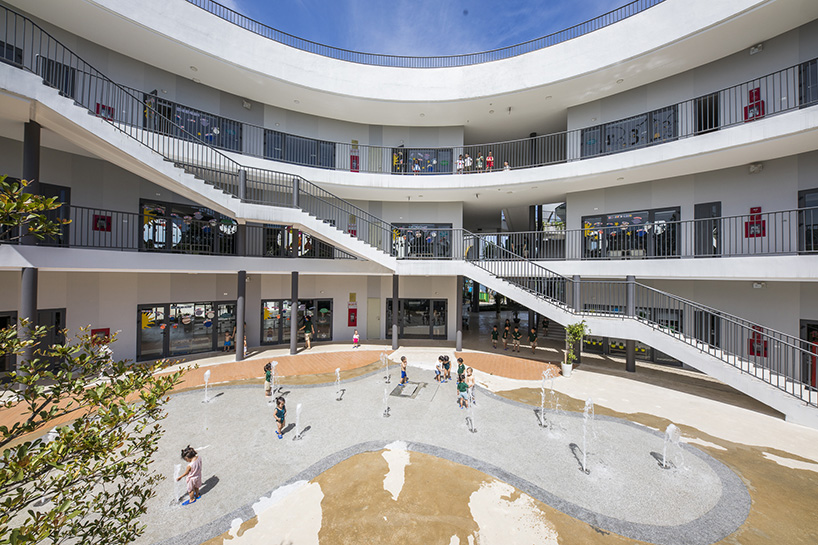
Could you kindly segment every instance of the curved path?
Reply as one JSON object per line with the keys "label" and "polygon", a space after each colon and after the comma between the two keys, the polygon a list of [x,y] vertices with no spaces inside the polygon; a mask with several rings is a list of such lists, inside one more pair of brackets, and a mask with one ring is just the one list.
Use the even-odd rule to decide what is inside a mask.
{"label": "curved path", "polygon": [[[410,368],[411,380],[424,383],[413,397],[388,395],[391,418],[382,418],[384,390],[396,395],[395,384],[384,385],[382,369],[343,381],[341,402],[333,384],[285,386],[290,426],[298,403],[302,405],[300,428],[304,431],[302,440],[293,441],[294,429],[279,441],[273,433],[272,410],[258,385],[215,386],[210,391],[213,401],[203,405],[201,392],[191,391],[172,396],[164,426],[168,430],[157,457],[176,464],[179,448],[189,444],[200,448],[205,464],[206,495],[194,508],[178,509],[171,504],[178,491],[170,480],[162,484],[145,520],[149,528],[141,543],[202,543],[253,517],[260,500],[286,484],[311,479],[340,462],[359,453],[382,449],[395,438],[407,442],[409,450],[427,453],[478,469],[514,486],[541,501],[595,527],[646,542],[666,544],[707,544],[726,537],[742,524],[750,511],[750,496],[740,479],[722,464],[693,446],[684,445],[684,466],[671,470],[662,469],[655,458],[664,445],[662,435],[648,428],[612,417],[598,417],[588,432],[588,474],[580,470],[583,440],[583,420],[580,414],[546,412],[548,427],[542,428],[533,408],[480,391],[474,415],[476,433],[471,433],[466,412],[456,408],[454,383],[438,385],[429,370]],[[316,370],[332,371],[345,362],[352,370],[355,360],[376,365],[379,351],[338,353],[326,369],[317,364]],[[478,367],[477,355],[469,354],[469,363]],[[261,359],[240,368],[256,369]],[[214,366],[212,382],[219,376]],[[283,370],[284,358],[276,358]],[[300,355],[291,362],[297,366]]]}

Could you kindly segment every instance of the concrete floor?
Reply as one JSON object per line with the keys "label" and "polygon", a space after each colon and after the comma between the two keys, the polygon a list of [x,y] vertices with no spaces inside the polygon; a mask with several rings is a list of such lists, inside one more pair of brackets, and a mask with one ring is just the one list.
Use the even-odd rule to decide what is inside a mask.
{"label": "concrete floor", "polygon": [[[300,427],[307,430],[302,441],[292,441],[293,430],[282,440],[276,439],[258,379],[241,378],[210,389],[216,401],[202,405],[202,392],[191,390],[172,397],[161,454],[163,472],[172,473],[180,445],[202,446],[206,485],[201,503],[173,509],[168,504],[178,493],[168,481],[147,514],[148,531],[139,543],[445,543],[643,543],[808,544],[818,543],[818,485],[818,431],[786,423],[775,412],[708,377],[679,369],[640,363],[636,374],[625,373],[623,361],[607,357],[586,358],[571,378],[556,377],[547,395],[546,416],[557,425],[541,428],[536,413],[542,401],[542,381],[503,377],[507,353],[462,352],[467,364],[475,365],[479,391],[475,417],[477,433],[470,433],[466,413],[454,404],[454,384],[436,385],[430,372],[439,353],[454,354],[451,348],[438,345],[403,347],[389,357],[408,356],[411,380],[426,383],[414,399],[387,397],[393,417],[381,418],[384,387],[378,347],[366,353],[340,345],[321,345],[292,360],[312,356],[315,365],[342,367],[343,401],[335,401],[334,372],[285,378],[290,424],[298,403],[304,406]],[[651,454],[663,451],[661,433],[671,422],[681,429],[686,446],[677,470],[662,470]],[[579,471],[582,437],[580,412],[588,398],[593,400],[597,417],[596,448],[589,448],[591,475]],[[250,375],[270,357],[284,358],[281,349],[247,364]],[[201,361],[214,370],[233,366],[222,356]],[[713,484],[712,467],[725,469],[721,485]],[[665,489],[668,474],[683,488]],[[485,361],[495,374],[480,371],[477,361]],[[651,533],[641,526],[647,522],[663,531]],[[747,495],[746,511],[742,503],[742,489]],[[564,413],[553,413],[557,403]]]}

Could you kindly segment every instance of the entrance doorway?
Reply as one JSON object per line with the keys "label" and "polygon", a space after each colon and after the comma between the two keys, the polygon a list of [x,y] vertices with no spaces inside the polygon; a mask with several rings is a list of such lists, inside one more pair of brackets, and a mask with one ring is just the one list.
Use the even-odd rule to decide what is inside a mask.
{"label": "entrance doorway", "polygon": [[818,321],[805,320],[801,320],[800,336],[803,341],[805,341],[804,346],[808,353],[804,355],[804,359],[802,371],[805,383],[814,388],[818,388],[818,347],[814,346],[818,343]]}

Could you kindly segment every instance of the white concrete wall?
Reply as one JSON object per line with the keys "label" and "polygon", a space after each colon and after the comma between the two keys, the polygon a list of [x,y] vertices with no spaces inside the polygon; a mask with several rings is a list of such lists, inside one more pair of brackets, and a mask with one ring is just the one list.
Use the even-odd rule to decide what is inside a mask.
{"label": "white concrete wall", "polygon": [[567,126],[569,130],[587,127],[644,113],[727,88],[798,64],[815,57],[818,52],[818,21],[812,21],[795,30],[765,41],[761,52],[751,56],[746,49],[710,63],[622,93],[569,108],[567,116]]}

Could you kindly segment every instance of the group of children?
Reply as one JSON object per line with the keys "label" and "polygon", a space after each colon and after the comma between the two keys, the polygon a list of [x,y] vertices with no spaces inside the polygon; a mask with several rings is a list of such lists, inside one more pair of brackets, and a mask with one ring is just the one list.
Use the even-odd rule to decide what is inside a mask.
{"label": "group of children", "polygon": [[[523,335],[519,328],[519,325],[514,325],[513,332],[511,329],[507,319],[502,335],[498,330],[498,325],[493,326],[491,333],[492,348],[497,349],[498,340],[502,337],[503,346],[504,350],[508,350],[508,343],[510,339],[512,343],[512,352],[520,352],[520,341]],[[528,334],[528,338],[533,355],[537,347],[537,335],[536,328],[532,327]]]}
{"label": "group of children", "polygon": [[[466,368],[463,358],[457,358],[458,365],[457,370],[457,399],[458,405],[462,408],[467,408],[470,403],[474,403],[474,391],[475,381],[473,375],[473,369],[470,367]],[[445,383],[451,380],[451,363],[448,356],[440,355],[435,370],[435,380],[440,383]],[[402,357],[402,363],[406,358]]]}
{"label": "group of children", "polygon": [[[490,172],[494,169],[495,160],[492,151],[488,151],[488,155],[484,160],[482,152],[478,153],[475,163],[476,167],[476,172]],[[460,154],[456,162],[456,172],[459,174],[472,172],[472,168],[473,160],[467,152],[465,155],[465,160],[463,155]],[[504,170],[509,170],[510,168],[507,161],[504,164]]]}

